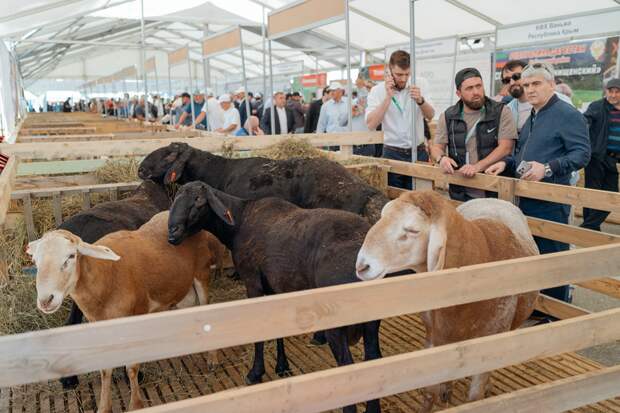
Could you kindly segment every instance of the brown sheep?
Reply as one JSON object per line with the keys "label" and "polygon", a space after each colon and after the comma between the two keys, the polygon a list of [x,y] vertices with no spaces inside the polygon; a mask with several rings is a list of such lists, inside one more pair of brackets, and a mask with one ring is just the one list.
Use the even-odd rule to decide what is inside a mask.
{"label": "brown sheep", "polygon": [[[37,266],[37,306],[43,313],[53,313],[60,307],[66,295],[70,295],[90,322],[150,313],[199,304],[206,304],[211,266],[221,260],[224,249],[214,236],[204,231],[196,233],[180,246],[174,246],[168,243],[168,211],[158,214],[136,231],[119,231],[105,236],[93,244],[86,243],[77,236],[65,230],[48,231],[41,239],[29,243],[28,250]],[[143,408],[138,382],[138,364],[125,367],[130,380],[131,392],[130,410]],[[102,381],[99,412],[111,412],[112,407],[110,390],[112,368],[101,371]]]}
{"label": "brown sheep", "polygon": [[[419,272],[433,271],[536,255],[538,250],[529,229],[526,218],[518,208],[507,202],[495,199],[481,199],[468,202],[456,209],[449,201],[433,191],[406,192],[385,206],[381,218],[370,230],[359,253],[356,266],[358,277],[364,280],[380,279],[388,273],[409,269]],[[427,331],[427,348],[517,329],[530,316],[539,292],[531,292],[525,294],[498,298],[429,311],[421,315]],[[445,403],[450,397],[450,383],[430,387],[425,396],[424,412],[430,412],[440,397]],[[472,377],[468,400],[478,400],[484,398],[489,382],[490,373],[486,372]]]}

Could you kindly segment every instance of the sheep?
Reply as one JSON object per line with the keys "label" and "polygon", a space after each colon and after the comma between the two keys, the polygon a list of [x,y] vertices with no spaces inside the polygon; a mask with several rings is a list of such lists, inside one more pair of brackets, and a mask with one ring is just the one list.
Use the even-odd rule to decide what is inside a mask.
{"label": "sheep", "polygon": [[203,181],[212,187],[232,195],[252,199],[268,197],[279,197],[304,208],[323,208],[340,209],[361,215],[368,219],[371,224],[378,220],[380,211],[384,204],[388,202],[388,198],[379,191],[348,172],[342,165],[324,158],[306,159],[273,160],[260,157],[237,159],[229,159],[196,149],[185,143],[173,143],[151,153],[141,162],[138,174],[143,179],[152,179],[163,184],[174,182],[181,184],[193,181]]}
{"label": "sheep", "polygon": [[[365,219],[351,212],[327,209],[302,209],[280,198],[265,198],[257,200],[244,200],[214,189],[202,182],[192,182],[180,188],[170,210],[169,225],[169,243],[180,244],[188,237],[204,228],[217,237],[232,253],[234,264],[246,287],[248,298],[356,282],[355,261],[357,253],[370,226]],[[339,366],[354,363],[349,348],[364,336],[365,360],[381,358],[378,335],[380,320],[355,325],[326,330],[325,335]],[[246,383],[251,384],[260,382],[265,370],[263,356],[263,342],[256,343],[253,366],[246,377]],[[282,339],[277,339],[276,373],[281,376],[290,374]],[[367,412],[380,412],[380,407],[378,399],[367,402]],[[349,413],[357,411],[355,406],[346,406],[344,412]]]}
{"label": "sheep", "polygon": [[[37,307],[44,313],[52,313],[58,310],[67,294],[71,296],[89,321],[98,321],[168,310],[174,307],[183,307],[195,303],[206,304],[209,281],[210,267],[224,251],[222,245],[210,234],[203,231],[196,233],[181,246],[173,246],[167,242],[168,211],[157,214],[137,231],[119,231],[105,236],[92,245],[66,230],[54,230],[45,234],[38,240],[29,243],[28,250],[38,269],[36,282],[37,296]],[[126,366],[131,390],[130,410],[142,408],[143,403],[140,397],[138,379],[138,364]],[[101,371],[102,384],[99,408],[99,412],[111,412],[111,368]]]}
{"label": "sheep", "polygon": [[[94,243],[102,237],[110,233],[122,230],[135,230],[139,228],[159,212],[169,209],[171,202],[165,188],[150,180],[144,180],[128,198],[116,201],[104,202],[71,217],[60,225],[57,229],[67,230],[88,243]],[[83,314],[76,304],[72,302],[70,314],[65,325],[74,325],[82,322]],[[70,376],[59,379],[65,389],[74,388],[78,385],[78,376]]]}
{"label": "sheep", "polygon": [[[517,207],[507,202],[495,199],[480,199],[467,202],[456,209],[449,201],[433,191],[406,192],[385,206],[380,220],[370,229],[358,254],[356,269],[358,277],[363,280],[371,280],[384,277],[387,273],[408,269],[418,272],[431,271],[536,255],[539,253],[524,216]],[[532,313],[539,292],[533,292],[488,300],[425,312],[422,317],[426,328],[427,348],[507,331],[518,328]],[[451,394],[451,383],[429,387],[425,393],[424,412],[430,412],[436,403],[449,401]],[[490,372],[472,376],[468,397],[470,401],[482,399],[490,386]]]}

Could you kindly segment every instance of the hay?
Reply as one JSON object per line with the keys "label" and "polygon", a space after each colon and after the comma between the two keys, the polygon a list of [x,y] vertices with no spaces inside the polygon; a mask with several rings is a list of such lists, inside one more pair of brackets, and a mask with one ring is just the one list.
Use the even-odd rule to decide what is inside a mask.
{"label": "hay", "polygon": [[15,334],[63,326],[68,315],[70,307],[66,300],[60,309],[53,314],[45,314],[39,311],[36,307],[36,297],[35,278],[27,275],[14,275],[7,284],[0,289],[0,328],[0,335]]}
{"label": "hay", "polygon": [[134,158],[129,158],[125,159],[107,160],[103,166],[95,170],[94,174],[98,182],[102,184],[113,183],[131,182],[139,180],[138,174],[138,170],[140,162]]}
{"label": "hay", "polygon": [[283,160],[293,158],[312,158],[327,157],[324,153],[310,144],[306,139],[296,138],[286,138],[279,142],[266,148],[252,151],[252,156],[259,156],[277,160]]}

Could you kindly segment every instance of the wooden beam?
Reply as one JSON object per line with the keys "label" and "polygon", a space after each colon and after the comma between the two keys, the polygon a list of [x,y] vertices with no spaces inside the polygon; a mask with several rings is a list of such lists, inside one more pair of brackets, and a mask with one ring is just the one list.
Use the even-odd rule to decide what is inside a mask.
{"label": "wooden beam", "polygon": [[56,195],[60,195],[64,196],[71,195],[82,194],[86,191],[92,193],[106,193],[112,190],[122,190],[120,191],[132,190],[136,188],[140,185],[141,181],[133,181],[135,182],[121,183],[101,184],[60,187],[16,190],[12,192],[10,199],[14,200],[23,199],[27,196],[38,198],[53,197]]}
{"label": "wooden beam", "polygon": [[121,157],[147,155],[154,150],[174,142],[185,142],[198,149],[214,152],[220,151],[223,145],[232,145],[237,150],[254,150],[268,147],[290,137],[305,139],[313,146],[331,146],[378,143],[382,142],[383,136],[381,132],[374,132],[356,133],[312,134],[267,136],[237,138],[239,137],[206,136],[191,138],[184,138],[172,137],[165,139],[129,140],[125,141],[70,142],[45,142],[14,144],[0,144],[0,151],[10,154],[18,155],[21,160],[35,160],[74,159],[79,158],[90,159],[103,156]]}
{"label": "wooden beam", "polygon": [[615,298],[620,299],[620,280],[613,278],[606,278],[586,281],[578,283],[577,285]]}
{"label": "wooden beam", "polygon": [[[294,335],[330,328],[510,295],[599,278],[620,273],[620,245],[608,245],[427,273],[416,274],[368,282],[363,282],[191,308],[22,334],[0,337],[0,388],[94,371],[105,368],[149,361]],[[582,341],[592,338],[583,331],[573,331]],[[595,336],[607,340],[608,331],[602,327]],[[616,328],[620,330],[620,322],[615,317]],[[553,348],[549,345],[544,349],[549,352]]]}
{"label": "wooden beam", "polygon": [[536,305],[536,309],[554,317],[560,319],[566,319],[580,316],[590,314],[591,312],[582,308],[575,306],[542,294],[538,296],[538,300]]}
{"label": "wooden beam", "polygon": [[540,219],[531,217],[527,217],[530,229],[533,235],[568,243],[581,247],[589,247],[593,246],[620,242],[620,236],[614,235],[573,226]]}
{"label": "wooden beam", "polygon": [[[17,172],[18,159],[14,156],[11,156],[0,174],[0,227],[2,227],[5,221],[10,201],[10,194],[15,183],[15,179]],[[1,149],[0,153],[2,153]]]}
{"label": "wooden beam", "polygon": [[[281,412],[307,413],[325,411],[363,401],[387,396],[501,368],[535,358],[546,357],[615,340],[620,336],[620,308],[604,312],[543,325],[403,354],[247,387],[240,388],[145,409],[144,413],[193,413],[204,412],[233,413],[250,411],[254,413]],[[600,379],[593,383],[589,383],[588,389],[598,388],[601,383],[601,391],[594,391],[587,394],[596,399],[618,393],[620,387],[616,381],[603,385]],[[579,400],[571,395],[560,394],[554,397],[566,397],[574,403]],[[547,413],[547,409],[538,409],[533,411]],[[607,378],[618,377],[616,371]],[[586,397],[583,404],[588,403],[591,398]],[[516,410],[497,410],[503,412]]]}
{"label": "wooden beam", "polygon": [[442,411],[442,413],[506,413],[510,412],[529,413],[560,413],[615,397],[620,395],[620,365],[600,370],[558,380],[515,391],[475,402],[469,403]]}

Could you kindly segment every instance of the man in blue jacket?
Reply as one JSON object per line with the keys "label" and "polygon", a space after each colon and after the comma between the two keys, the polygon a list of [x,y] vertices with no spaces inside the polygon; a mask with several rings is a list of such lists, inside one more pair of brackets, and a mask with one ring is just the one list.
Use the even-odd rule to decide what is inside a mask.
{"label": "man in blue jacket", "polygon": [[[489,174],[496,175],[506,170],[508,174],[528,181],[539,181],[556,184],[569,185],[571,173],[584,167],[590,160],[590,144],[587,125],[582,114],[569,104],[559,99],[555,94],[554,70],[551,65],[544,63],[531,63],[522,72],[521,81],[529,103],[532,104],[532,113],[520,132],[515,154],[489,167],[485,172]],[[527,216],[568,224],[570,205],[527,198],[520,198],[519,206]],[[538,237],[534,237],[541,254],[558,252],[568,250],[568,244]],[[569,286],[563,286],[542,291],[543,293],[564,301],[571,302]]]}
{"label": "man in blue jacket", "polygon": [[[596,101],[591,103],[584,115],[588,123],[592,152],[592,158],[585,170],[585,184],[586,188],[618,192],[618,174],[617,165],[620,161],[620,79],[616,78],[608,81],[605,88],[605,98]],[[604,211],[584,208],[584,219],[582,227],[599,231],[601,225],[609,215],[609,211]]]}

